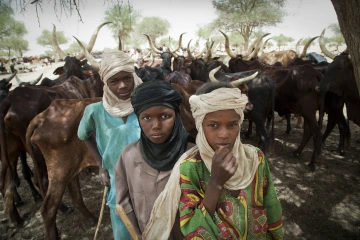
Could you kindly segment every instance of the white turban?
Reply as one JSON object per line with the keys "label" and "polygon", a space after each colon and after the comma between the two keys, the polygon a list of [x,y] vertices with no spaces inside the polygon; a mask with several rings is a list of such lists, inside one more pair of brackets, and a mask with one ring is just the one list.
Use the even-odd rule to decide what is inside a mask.
{"label": "white turban", "polygon": [[[237,88],[220,88],[206,94],[196,95],[192,95],[189,100],[193,117],[194,117],[196,126],[198,133],[196,137],[196,145],[198,146],[201,157],[209,171],[211,173],[212,157],[214,156],[215,152],[208,143],[203,130],[202,124],[206,114],[217,111],[233,109],[240,117],[239,126],[242,124],[244,117],[243,111],[248,103],[248,98],[245,94],[241,94],[241,91]],[[224,188],[231,190],[236,190],[243,189],[249,185],[252,181],[259,164],[257,153],[256,149],[252,146],[242,144],[240,140],[240,132],[239,132],[232,150],[233,155],[237,159],[238,167],[234,175],[225,183]]]}
{"label": "white turban", "polygon": [[128,115],[133,112],[133,108],[130,101],[130,98],[126,100],[122,100],[115,96],[108,87],[107,83],[108,79],[121,71],[129,72],[133,73],[134,81],[134,88],[135,88],[142,83],[142,80],[136,75],[133,60],[125,53],[121,51],[117,50],[111,50],[103,53],[101,64],[99,72],[101,78],[104,83],[104,88],[103,101],[103,105],[106,111],[111,115],[115,117],[124,117]]}

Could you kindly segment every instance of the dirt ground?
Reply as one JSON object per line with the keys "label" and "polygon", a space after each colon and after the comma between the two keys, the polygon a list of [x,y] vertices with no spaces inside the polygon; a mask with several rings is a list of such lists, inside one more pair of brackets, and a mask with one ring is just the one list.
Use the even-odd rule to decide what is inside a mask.
{"label": "dirt ground", "polygon": [[[300,143],[302,135],[302,129],[295,129],[296,119],[292,120],[293,129],[290,135],[285,134],[286,126],[277,115],[275,125],[275,136],[274,151],[267,154],[277,192],[283,208],[283,222],[285,233],[285,239],[329,240],[334,239],[360,239],[360,143],[355,141],[360,139],[360,128],[350,122],[353,144],[347,148],[345,156],[338,156],[331,151],[337,147],[339,136],[337,128],[330,135],[322,152],[322,156],[315,172],[309,171],[306,165],[311,157],[313,146],[312,141],[308,143],[302,154],[298,158],[292,157],[291,152],[295,150]],[[20,163],[18,168],[21,184],[18,190],[25,204],[18,208],[20,213],[27,220],[22,228],[15,228],[8,220],[3,210],[3,200],[0,196],[0,239],[45,239],[45,235],[41,216],[39,210],[42,203],[35,203],[32,198],[27,184],[22,177]],[[57,223],[62,239],[79,240],[93,239],[96,226],[87,221],[76,208],[71,214],[57,213]],[[99,216],[103,189],[98,180],[97,172],[83,171],[80,176],[83,198],[87,207],[95,216]],[[112,233],[108,209],[106,206],[98,239],[112,239]],[[254,135],[249,139],[243,139],[243,143],[257,144],[257,139]],[[65,193],[64,202],[71,206],[70,202]],[[247,121],[244,121],[243,128],[247,128]],[[31,159],[27,161],[32,165]]]}

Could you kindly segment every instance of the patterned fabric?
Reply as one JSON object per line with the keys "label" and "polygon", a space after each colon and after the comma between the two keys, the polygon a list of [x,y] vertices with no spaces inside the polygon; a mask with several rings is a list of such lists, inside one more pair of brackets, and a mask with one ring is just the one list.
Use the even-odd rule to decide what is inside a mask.
{"label": "patterned fabric", "polygon": [[251,184],[245,188],[240,190],[238,197],[233,197],[230,190],[223,188],[221,191],[218,203],[213,217],[209,215],[203,203],[203,199],[207,188],[207,183],[210,178],[210,173],[203,162],[199,153],[194,154],[181,162],[180,169],[180,174],[181,194],[179,207],[180,215],[180,225],[182,233],[186,239],[283,239],[282,223],[281,219],[282,215],[282,210],[280,202],[277,198],[270,171],[268,164],[262,152],[257,148],[259,162],[259,166]]}

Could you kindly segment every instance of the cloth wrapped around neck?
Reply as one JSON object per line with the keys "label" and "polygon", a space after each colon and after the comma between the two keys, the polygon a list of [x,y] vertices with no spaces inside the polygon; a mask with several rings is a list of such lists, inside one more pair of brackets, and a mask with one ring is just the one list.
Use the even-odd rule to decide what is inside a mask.
{"label": "cloth wrapped around neck", "polygon": [[133,74],[134,80],[134,89],[142,83],[142,80],[136,75],[133,60],[125,53],[121,51],[116,50],[112,50],[103,53],[100,69],[99,71],[100,77],[104,83],[103,92],[104,90],[103,99],[103,105],[106,111],[111,115],[115,117],[124,117],[128,115],[133,112],[133,108],[130,101],[130,98],[126,100],[122,100],[120,99],[112,93],[107,84],[107,81],[113,76],[121,71],[129,72]]}
{"label": "cloth wrapped around neck", "polygon": [[161,80],[159,81],[150,81],[144,83],[136,89],[135,89],[131,97],[131,102],[133,106],[135,114],[139,117],[142,111],[155,106],[165,106],[174,109],[175,113],[175,120],[172,132],[168,139],[164,142],[159,144],[154,143],[147,137],[142,129],[141,130],[140,147],[142,155],[146,163],[153,168],[159,171],[167,171],[172,169],[178,159],[186,150],[189,135],[184,128],[181,119],[179,109],[182,100],[182,96],[172,87],[170,83]]}

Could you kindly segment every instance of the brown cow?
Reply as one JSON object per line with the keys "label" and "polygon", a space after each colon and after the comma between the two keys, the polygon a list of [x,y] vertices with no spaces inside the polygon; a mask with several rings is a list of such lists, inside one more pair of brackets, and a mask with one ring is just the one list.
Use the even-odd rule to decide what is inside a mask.
{"label": "brown cow", "polygon": [[95,221],[96,219],[89,211],[84,204],[80,189],[78,175],[85,167],[97,167],[96,163],[86,146],[77,136],[77,129],[83,114],[85,107],[90,104],[101,101],[101,98],[93,98],[89,99],[78,99],[68,100],[62,99],[54,100],[48,108],[33,119],[30,123],[26,133],[26,141],[29,152],[33,159],[36,172],[40,181],[45,177],[44,174],[47,173],[48,181],[48,189],[41,188],[41,192],[44,196],[44,200],[40,209],[45,227],[46,232],[49,239],[59,239],[56,224],[56,215],[66,187],[68,187],[69,195],[73,203],[86,218]]}

